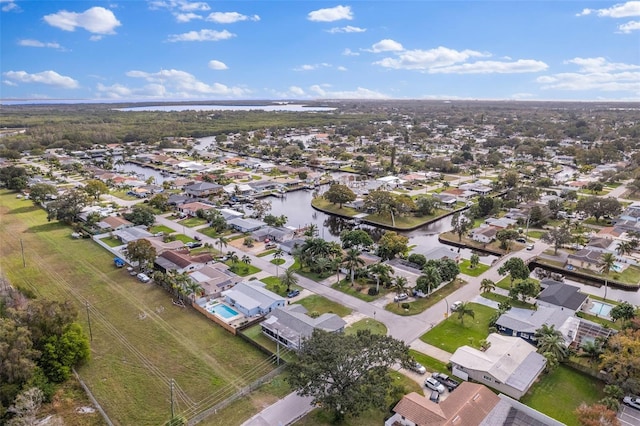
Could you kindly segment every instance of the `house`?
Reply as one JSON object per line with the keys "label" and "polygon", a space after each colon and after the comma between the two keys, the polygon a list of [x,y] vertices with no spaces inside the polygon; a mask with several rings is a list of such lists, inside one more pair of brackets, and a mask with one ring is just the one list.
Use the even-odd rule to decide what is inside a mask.
{"label": "house", "polygon": [[107,216],[100,220],[97,224],[101,229],[107,229],[118,230],[134,226],[134,224],[120,216]]}
{"label": "house", "polygon": [[178,210],[183,213],[190,216],[196,216],[198,210],[202,210],[206,211],[215,208],[211,205],[197,201],[195,202],[187,203],[177,206]]}
{"label": "house", "polygon": [[575,267],[589,269],[593,271],[599,272],[602,258],[602,251],[588,248],[585,248],[574,253],[568,255],[567,260],[567,264]]}
{"label": "house", "polygon": [[402,400],[393,408],[395,414],[385,422],[385,426],[510,426],[563,426],[565,425],[503,394],[496,395],[484,385],[464,382],[444,400],[438,404],[419,394],[414,392],[404,396]]}
{"label": "house", "polygon": [[537,297],[539,306],[551,306],[560,307],[575,312],[580,310],[588,298],[588,296],[580,292],[578,287],[556,281],[549,279],[545,279],[541,284],[547,286]]}
{"label": "house", "polygon": [[282,242],[279,244],[279,248],[283,250],[284,252],[288,254],[292,254],[292,253],[295,249],[303,246],[305,242],[305,239],[299,238],[294,238],[294,239]]}
{"label": "house", "polygon": [[277,294],[270,291],[265,288],[265,284],[257,281],[249,282],[244,281],[237,284],[232,288],[221,292],[225,302],[239,311],[248,317],[265,315],[277,308],[285,306],[285,299]]}
{"label": "house", "polygon": [[451,248],[441,247],[436,247],[423,254],[427,260],[432,260],[451,259],[457,261],[461,258],[458,252]]}
{"label": "house", "polygon": [[247,218],[247,219],[237,217],[228,221],[227,220],[227,225],[231,228],[244,233],[253,232],[257,230],[266,225],[266,223],[262,221],[254,219]]}
{"label": "house", "polygon": [[483,227],[476,228],[471,231],[471,236],[472,240],[485,244],[488,244],[495,240],[497,235],[498,229],[492,226],[485,226]]}
{"label": "house", "polygon": [[502,334],[509,336],[521,338],[534,346],[536,343],[535,332],[544,325],[550,326],[554,326],[556,330],[564,330],[565,343],[569,344],[571,340],[570,331],[573,327],[567,319],[574,317],[574,311],[564,309],[554,306],[540,306],[535,310],[526,310],[513,308],[500,316],[496,323],[497,330]]}
{"label": "house", "polygon": [[139,225],[139,226],[124,228],[117,230],[113,232],[113,236],[118,239],[124,244],[144,238],[152,237],[153,235],[144,228],[147,228],[143,225]]}
{"label": "house", "polygon": [[207,182],[198,182],[193,184],[185,186],[184,189],[185,193],[190,196],[195,198],[206,197],[219,194],[223,191],[223,187],[221,185]]}
{"label": "house", "polygon": [[266,226],[251,233],[251,235],[255,240],[260,241],[264,241],[269,240],[277,242],[281,242],[293,239],[295,231],[295,229],[291,229],[286,227],[278,227]]}
{"label": "house", "polygon": [[438,199],[440,203],[446,207],[452,208],[456,204],[457,200],[456,196],[451,195],[443,193],[439,193],[441,194],[436,194],[435,193],[434,198]]}
{"label": "house", "polygon": [[495,227],[499,229],[504,229],[512,227],[516,225],[517,221],[513,219],[509,219],[504,217],[500,218],[489,218],[484,221],[485,224],[491,226]]}
{"label": "house", "polygon": [[503,336],[492,332],[487,338],[487,342],[491,345],[484,352],[466,345],[457,349],[450,359],[453,374],[465,380],[471,379],[477,382],[485,384],[516,399],[520,399],[529,389],[541,373],[546,365],[546,358],[536,352],[536,348],[518,337]]}
{"label": "house", "polygon": [[262,333],[273,340],[278,341],[289,349],[299,350],[305,339],[310,337],[315,329],[334,333],[343,332],[346,325],[345,321],[337,315],[332,313],[325,313],[314,319],[307,314],[307,310],[301,305],[295,304],[273,310],[261,324]]}
{"label": "house", "polygon": [[162,272],[175,271],[178,273],[191,272],[200,269],[206,265],[213,263],[214,261],[213,257],[208,253],[204,253],[194,256],[190,255],[189,250],[167,250],[157,256],[154,263],[154,267]]}
{"label": "house", "polygon": [[191,280],[199,284],[202,289],[203,295],[215,298],[220,297],[222,292],[231,288],[241,281],[242,281],[242,278],[229,271],[227,265],[219,262],[220,263],[209,264],[189,273]]}

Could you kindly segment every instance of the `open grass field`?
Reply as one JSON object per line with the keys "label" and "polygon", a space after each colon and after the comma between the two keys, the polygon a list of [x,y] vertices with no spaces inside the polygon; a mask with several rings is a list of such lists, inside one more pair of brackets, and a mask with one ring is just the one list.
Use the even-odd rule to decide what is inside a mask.
{"label": "open grass field", "polygon": [[306,308],[308,312],[318,312],[319,314],[328,313],[333,313],[341,317],[351,314],[351,309],[318,295],[310,295],[296,302],[297,303],[302,305]]}
{"label": "open grass field", "polygon": [[564,423],[568,426],[580,426],[573,411],[584,401],[589,406],[604,397],[603,389],[604,383],[564,365],[561,365],[549,374],[542,375],[540,379],[521,400],[521,402],[551,417]]}
{"label": "open grass field", "polygon": [[464,345],[468,345],[476,348],[480,347],[479,343],[488,336],[488,328],[489,320],[495,310],[486,306],[474,303],[469,303],[470,308],[474,311],[475,317],[464,316],[464,323],[459,319],[457,314],[453,313],[445,320],[419,338],[425,342],[453,354],[457,348]]}
{"label": "open grass field", "polygon": [[360,330],[369,330],[373,334],[386,335],[388,330],[386,326],[383,323],[370,318],[365,318],[354,323],[349,326],[345,329],[345,334],[356,334]]}
{"label": "open grass field", "polygon": [[154,234],[161,232],[162,232],[168,235],[176,231],[173,230],[173,229],[164,225],[155,225],[150,228],[149,227],[149,232],[153,233]]}
{"label": "open grass field", "polygon": [[[468,283],[458,278],[451,282],[441,286],[433,292],[426,298],[411,298],[401,303],[392,302],[386,305],[385,309],[398,315],[407,316],[416,315],[421,313],[430,307],[434,305]],[[408,302],[409,308],[405,310],[402,305]]]}
{"label": "open grass field", "polygon": [[[85,381],[114,423],[120,425],[155,425],[167,422],[170,412],[170,381],[174,380],[174,399],[177,414],[183,414],[188,418],[232,394],[241,387],[271,371],[274,367],[261,352],[213,324],[194,310],[173,306],[168,294],[158,287],[140,283],[124,271],[113,266],[112,255],[90,240],[75,240],[70,237],[71,229],[56,222],[47,222],[44,211],[6,191],[0,191],[0,263],[3,272],[15,286],[28,289],[39,297],[73,301],[80,312],[78,320],[88,333],[87,312],[92,324],[91,360],[79,369],[80,376]],[[22,262],[19,240],[23,240],[26,268]],[[260,405],[249,404],[246,410],[255,413]]]}
{"label": "open grass field", "polygon": [[491,266],[480,263],[472,268],[470,261],[465,259],[459,265],[461,273],[470,276],[476,277],[487,271]]}

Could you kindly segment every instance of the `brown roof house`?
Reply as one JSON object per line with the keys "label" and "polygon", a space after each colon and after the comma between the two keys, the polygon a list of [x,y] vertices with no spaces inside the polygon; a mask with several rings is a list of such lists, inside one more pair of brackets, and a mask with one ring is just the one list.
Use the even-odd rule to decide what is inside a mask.
{"label": "brown roof house", "polygon": [[464,382],[456,390],[440,403],[432,402],[427,398],[414,392],[405,396],[393,409],[395,414],[385,422],[385,426],[563,426],[565,425],[503,394],[497,395],[482,384]]}
{"label": "brown roof house", "polygon": [[486,338],[490,344],[489,348],[483,351],[465,345],[457,349],[450,359],[453,374],[465,380],[471,379],[477,382],[485,384],[515,399],[520,399],[529,389],[544,369],[546,364],[546,358],[536,352],[536,348],[519,337],[505,336],[493,333]]}
{"label": "brown roof house", "polygon": [[154,263],[160,271],[165,272],[173,270],[179,273],[190,272],[200,269],[209,264],[214,263],[213,257],[208,253],[203,253],[193,256],[189,252],[188,250],[168,250],[161,253],[156,259]]}

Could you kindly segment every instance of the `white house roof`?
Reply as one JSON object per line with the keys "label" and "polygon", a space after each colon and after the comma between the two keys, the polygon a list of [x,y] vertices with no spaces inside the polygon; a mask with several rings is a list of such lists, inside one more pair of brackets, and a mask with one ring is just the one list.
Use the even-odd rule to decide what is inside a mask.
{"label": "white house roof", "polygon": [[229,290],[222,292],[223,296],[227,296],[235,300],[237,304],[248,310],[258,307],[264,309],[268,308],[278,301],[283,301],[284,299],[280,296],[270,291],[258,284],[250,284],[246,282],[239,282],[236,286]]}

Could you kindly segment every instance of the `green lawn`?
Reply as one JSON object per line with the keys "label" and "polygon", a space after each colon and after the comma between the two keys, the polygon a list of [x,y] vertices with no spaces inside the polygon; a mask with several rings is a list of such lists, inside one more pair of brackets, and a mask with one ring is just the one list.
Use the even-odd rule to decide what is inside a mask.
{"label": "green lawn", "polygon": [[369,214],[364,220],[371,223],[378,224],[399,229],[409,229],[417,227],[426,223],[431,220],[435,219],[447,211],[441,210],[437,210],[433,215],[416,217],[414,216],[395,216],[395,222],[391,220],[391,216],[386,214]]}
{"label": "green lawn", "polygon": [[123,245],[123,243],[119,240],[117,238],[111,237],[106,237],[99,240],[103,242],[106,244],[110,247],[115,247]]}
{"label": "green lawn", "polygon": [[196,240],[186,235],[182,234],[176,234],[171,236],[175,238],[175,240],[183,241],[182,242],[184,243],[193,242],[197,241]]}
{"label": "green lawn", "polygon": [[427,355],[412,349],[408,352],[413,356],[414,359],[425,367],[429,373],[434,372],[441,372],[446,374],[450,374],[447,369],[446,364],[439,360]]}
{"label": "green lawn", "polygon": [[205,227],[198,230],[198,232],[209,237],[214,239],[218,238],[222,235],[226,235],[230,232],[225,232],[219,233],[213,228],[209,227]]}
{"label": "green lawn", "polygon": [[331,285],[332,288],[365,301],[370,302],[378,299],[383,295],[387,294],[390,290],[380,286],[380,294],[373,296],[368,294],[367,292],[369,288],[375,288],[375,284],[371,285],[361,284],[355,281],[352,287],[349,279],[345,279]]}
{"label": "green lawn", "polygon": [[252,275],[262,270],[253,265],[240,262],[234,263],[230,261],[224,262],[229,266],[229,270],[237,275],[244,277],[247,276]]}
{"label": "green lawn", "polygon": [[279,259],[273,259],[269,262],[275,265],[281,265],[285,263],[285,260],[281,258],[277,258]]}
{"label": "green lawn", "polygon": [[342,208],[338,205],[330,202],[321,197],[317,197],[312,200],[312,206],[316,207],[321,210],[336,214],[347,216],[351,217],[361,213],[355,209],[343,206]]}
{"label": "green lawn", "polygon": [[113,196],[123,200],[130,201],[138,200],[138,198],[127,194],[128,190],[113,190],[109,193]]}
{"label": "green lawn", "polygon": [[318,295],[311,295],[295,302],[304,306],[309,313],[314,311],[320,314],[327,313],[334,313],[339,316],[343,317],[351,313],[351,309]]}
{"label": "green lawn", "polygon": [[182,225],[190,228],[195,227],[201,225],[207,224],[207,221],[204,219],[196,217],[192,217],[194,218],[189,218],[178,221],[178,223]]}
{"label": "green lawn", "polygon": [[532,304],[518,300],[514,300],[507,296],[495,293],[488,293],[484,292],[486,293],[481,293],[481,296],[487,299],[495,301],[499,303],[501,302],[508,301],[512,307],[528,309],[532,309],[534,308]]}
{"label": "green lawn", "polygon": [[349,326],[345,329],[345,334],[356,334],[360,330],[369,330],[373,334],[387,335],[387,327],[383,323],[370,318],[365,318],[354,323]]}
{"label": "green lawn", "polygon": [[[287,294],[287,290],[286,286],[282,285],[279,278],[274,276],[270,276],[262,279],[260,281],[266,284],[266,289],[275,293],[285,298]],[[292,291],[294,289],[302,290],[302,287],[295,285],[291,286]]]}
{"label": "green lawn", "polygon": [[273,250],[268,250],[257,254],[257,257],[264,257],[274,253],[275,251],[276,253],[276,249],[271,249]]}
{"label": "green lawn", "polygon": [[[169,416],[170,378],[175,379],[175,398],[178,415],[191,407],[195,413],[209,405],[196,403],[206,400],[214,402],[257,379],[275,367],[265,362],[266,356],[247,343],[214,324],[196,311],[175,306],[171,302],[171,296],[158,286],[141,284],[122,270],[113,267],[113,255],[89,239],[72,240],[70,228],[57,222],[48,222],[42,208],[27,209],[13,193],[0,190],[0,265],[11,282],[32,292],[38,297],[71,301],[80,313],[78,320],[88,334],[85,305],[88,301],[92,329],[91,360],[79,368],[78,372],[115,424],[164,424]],[[20,245],[14,235],[20,235],[24,242],[26,267],[22,265]],[[254,413],[261,408],[253,407]]]}
{"label": "green lawn", "polygon": [[490,267],[489,265],[481,264],[481,263],[472,268],[471,267],[470,261],[466,259],[459,263],[460,270],[463,274],[471,276],[476,277],[487,271]]}
{"label": "green lawn", "polygon": [[[427,298],[410,298],[408,302],[407,301],[399,303],[393,302],[386,305],[385,309],[398,315],[409,316],[418,314],[430,307],[434,305],[466,284],[466,281],[457,278],[454,282],[441,286],[436,290]],[[405,310],[402,306],[404,302],[409,304],[409,309]]]}
{"label": "green lawn", "polygon": [[469,304],[475,314],[475,319],[468,316],[464,316],[464,323],[461,322],[456,313],[452,313],[448,318],[420,337],[421,340],[427,343],[451,353],[454,353],[457,348],[464,345],[469,345],[479,349],[479,343],[488,336],[488,328],[489,320],[495,310],[486,306],[474,303]]}
{"label": "green lawn", "polygon": [[164,225],[155,225],[151,227],[150,226],[149,230],[152,234],[156,234],[157,233],[162,232],[165,234],[170,234],[174,232],[175,232],[175,230]]}
{"label": "green lawn", "polygon": [[[277,343],[262,333],[260,324],[257,324],[242,331],[242,335],[243,334],[267,349],[276,354],[278,349],[277,347]],[[285,362],[289,362],[293,361],[297,358],[294,351],[287,349],[283,348],[283,346],[280,346],[280,355]]]}
{"label": "green lawn", "polygon": [[520,401],[525,404],[551,417],[564,423],[568,426],[580,426],[573,412],[582,402],[592,404],[604,397],[603,391],[604,383],[592,377],[586,375],[566,366],[562,365],[549,374],[543,375],[540,379]]}

